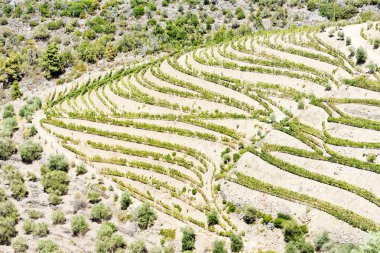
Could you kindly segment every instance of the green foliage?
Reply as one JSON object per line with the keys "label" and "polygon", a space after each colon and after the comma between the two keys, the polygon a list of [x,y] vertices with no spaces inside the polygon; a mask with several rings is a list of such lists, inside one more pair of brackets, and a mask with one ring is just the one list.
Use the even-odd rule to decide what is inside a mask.
{"label": "green foliage", "polygon": [[126,247],[126,244],[124,240],[120,235],[116,234],[117,228],[116,230],[116,226],[112,223],[110,222],[106,222],[101,225],[101,226],[98,232],[97,233],[96,252],[98,253],[119,252],[117,251]]}
{"label": "green foliage", "polygon": [[243,240],[241,234],[238,235],[233,233],[230,236],[230,241],[231,251],[234,252],[240,252],[244,249],[244,245]]}
{"label": "green foliage", "polygon": [[12,238],[16,236],[17,232],[15,227],[18,221],[19,216],[18,215],[17,210],[14,204],[8,200],[5,200],[0,202],[0,245],[9,245],[11,242]]}
{"label": "green foliage", "polygon": [[127,192],[123,192],[120,199],[121,210],[127,210],[130,205],[132,204],[132,200],[130,194]]}
{"label": "green foliage", "polygon": [[77,236],[81,235],[82,236],[86,234],[89,229],[89,227],[88,223],[86,219],[83,215],[75,215],[77,216],[73,216],[71,220],[71,232],[73,236]]}
{"label": "green foliage", "polygon": [[35,97],[32,98],[27,100],[27,103],[23,106],[21,108],[19,112],[19,115],[24,118],[30,119],[34,112],[41,108],[42,106],[41,98]]}
{"label": "green foliage", "polygon": [[225,249],[225,241],[220,240],[216,240],[213,244],[213,248],[212,253],[225,253],[229,252]]}
{"label": "green foliage", "polygon": [[32,142],[33,141],[27,141],[19,146],[19,152],[23,162],[28,163],[30,163],[41,158],[43,150],[40,144]]}
{"label": "green foliage", "polygon": [[66,220],[64,213],[60,210],[57,210],[53,212],[52,217],[52,222],[54,225],[59,224],[63,224],[67,221]]}
{"label": "green foliage", "polygon": [[103,220],[107,220],[111,219],[112,215],[112,212],[110,208],[102,203],[100,203],[95,205],[94,205],[91,210],[90,219],[93,221],[100,222]]}
{"label": "green foliage", "polygon": [[14,100],[20,98],[22,95],[21,91],[19,87],[19,83],[16,79],[14,82],[13,80],[13,83],[11,87],[11,98]]}
{"label": "green foliage", "polygon": [[367,52],[363,47],[359,47],[356,51],[356,55],[354,56],[356,56],[357,64],[362,64],[366,62],[367,58]]}
{"label": "green foliage", "polygon": [[144,242],[145,241],[139,240],[134,242],[130,245],[130,249],[131,253],[146,253],[148,252]]}
{"label": "green foliage", "polygon": [[57,170],[55,171],[49,171],[42,176],[42,184],[44,188],[44,191],[50,194],[55,194],[59,196],[65,195],[67,193],[68,189],[68,177],[66,172]]}
{"label": "green foliage", "polygon": [[29,247],[28,246],[25,239],[22,237],[18,237],[12,240],[12,247],[15,253],[23,253],[27,251]]}
{"label": "green foliage", "polygon": [[23,72],[22,68],[23,60],[21,54],[14,52],[10,52],[8,57],[4,57],[0,56],[0,82],[4,83],[7,86],[15,81],[20,79],[24,73]]}
{"label": "green foliage", "polygon": [[296,241],[302,238],[308,232],[307,229],[306,225],[298,225],[295,221],[291,220],[290,221],[286,221],[283,226],[284,228],[284,239],[286,242],[295,241]]}
{"label": "green foliage", "polygon": [[214,210],[210,211],[207,215],[208,225],[211,226],[218,224],[219,221],[218,214],[216,211],[217,210]]}
{"label": "green foliage", "polygon": [[174,229],[161,229],[159,233],[159,235],[163,236],[165,239],[174,240],[176,236],[176,230]]}
{"label": "green foliage", "polygon": [[134,17],[138,19],[144,15],[145,13],[145,11],[144,6],[140,5],[139,5],[135,7],[134,6],[133,11]]}
{"label": "green foliage", "polygon": [[67,160],[63,154],[58,154],[56,155],[51,155],[48,160],[48,164],[47,165],[49,169],[53,171],[56,170],[67,172],[69,168],[69,164]]}
{"label": "green foliage", "polygon": [[323,234],[318,235],[317,239],[316,237],[315,246],[316,250],[319,251],[321,250],[323,246],[331,242],[331,240],[328,233],[326,232],[321,233]]}
{"label": "green foliage", "polygon": [[48,45],[45,52],[43,53],[42,58],[41,65],[46,72],[46,77],[49,78],[54,78],[59,76],[60,75],[64,72],[64,68],[59,49],[56,42],[52,42],[48,44]]}
{"label": "green foliage", "polygon": [[101,196],[99,192],[94,190],[90,190],[87,194],[87,197],[90,203],[95,204],[99,202],[100,202],[101,198]]}
{"label": "green foliage", "polygon": [[10,118],[11,118],[15,115],[14,106],[11,104],[7,104],[4,106],[3,113],[3,119]]}
{"label": "green foliage", "polygon": [[12,154],[16,153],[17,149],[15,144],[12,140],[12,139],[5,137],[0,137],[0,160],[7,160]]}
{"label": "green foliage", "polygon": [[35,236],[40,237],[44,237],[48,235],[49,233],[49,231],[48,224],[44,222],[37,222],[39,223],[34,223],[32,226],[32,234]]}
{"label": "green foliage", "polygon": [[296,241],[292,241],[288,243],[287,243],[285,251],[285,253],[292,253],[296,252],[305,253],[312,253],[314,252],[314,248],[312,244],[307,242],[302,238],[302,239]]}
{"label": "green foliage", "polygon": [[34,219],[39,219],[43,217],[44,217],[43,213],[39,211],[31,209],[32,210],[28,210],[28,212],[29,218]]}
{"label": "green foliage", "polygon": [[38,240],[37,252],[40,253],[48,253],[59,252],[60,249],[58,244],[50,240],[40,240],[39,242]]}
{"label": "green foliage", "polygon": [[259,213],[256,208],[253,207],[249,205],[248,205],[243,208],[243,219],[245,223],[250,224],[254,223],[258,217],[259,215]]}
{"label": "green foliage", "polygon": [[135,212],[134,215],[138,225],[141,229],[146,229],[154,224],[154,223],[157,218],[157,216],[154,210],[150,207],[149,203],[144,203],[138,207]]}
{"label": "green foliage", "polygon": [[82,163],[76,166],[76,174],[78,175],[82,175],[87,173],[87,169],[85,164],[83,163]]}
{"label": "green foliage", "polygon": [[193,251],[195,248],[196,235],[194,230],[190,227],[184,227],[182,230],[182,237],[181,241],[182,245],[182,251]]}

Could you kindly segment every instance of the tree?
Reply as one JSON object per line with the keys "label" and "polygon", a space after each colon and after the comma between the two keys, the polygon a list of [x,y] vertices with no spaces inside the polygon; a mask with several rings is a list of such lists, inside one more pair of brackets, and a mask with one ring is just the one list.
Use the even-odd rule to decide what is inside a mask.
{"label": "tree", "polygon": [[243,236],[232,233],[230,237],[231,245],[231,251],[234,252],[239,252],[243,250],[244,246],[243,242],[242,237]]}
{"label": "tree", "polygon": [[16,79],[14,82],[13,80],[13,83],[11,87],[11,98],[14,100],[21,97],[22,95],[22,94],[19,87],[19,83]]}
{"label": "tree", "polygon": [[21,55],[17,53],[13,52],[11,52],[8,57],[4,58],[0,57],[0,83],[4,83],[7,85],[13,83],[13,81],[18,80],[22,77],[23,74],[22,69],[22,63],[23,61]]}
{"label": "tree", "polygon": [[367,54],[366,50],[362,47],[360,46],[356,51],[356,56],[357,64],[361,64],[366,62],[367,58]]}
{"label": "tree", "polygon": [[46,77],[48,78],[52,78],[57,77],[63,73],[64,71],[63,63],[60,54],[59,49],[56,42],[52,42],[50,43],[49,43],[47,48],[43,55],[42,56],[42,60],[41,64],[44,69],[46,72]]}
{"label": "tree", "polygon": [[41,145],[33,142],[31,141],[29,141],[25,143],[20,145],[19,149],[21,157],[23,162],[28,163],[34,162],[33,161],[41,158],[42,152],[43,151]]}
{"label": "tree", "polygon": [[154,222],[157,218],[157,216],[154,210],[150,207],[149,203],[144,203],[138,207],[135,212],[135,218],[137,221],[138,226],[142,229],[146,229],[151,226],[152,226]]}
{"label": "tree", "polygon": [[190,227],[186,227],[182,229],[182,240],[181,238],[182,246],[182,251],[193,251],[195,247],[196,235],[194,230]]}
{"label": "tree", "polygon": [[126,210],[130,205],[131,203],[132,205],[132,201],[129,193],[127,192],[123,192],[121,196],[120,203],[121,204],[121,208],[122,210]]}
{"label": "tree", "polygon": [[227,250],[225,248],[225,242],[221,240],[216,240],[213,244],[213,248],[212,253],[227,253]]}

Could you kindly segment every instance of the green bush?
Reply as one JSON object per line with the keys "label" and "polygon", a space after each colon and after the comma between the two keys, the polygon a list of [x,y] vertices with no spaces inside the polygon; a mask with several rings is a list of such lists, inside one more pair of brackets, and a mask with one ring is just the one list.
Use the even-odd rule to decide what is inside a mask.
{"label": "green bush", "polygon": [[22,237],[18,237],[14,239],[13,239],[11,244],[13,249],[15,253],[22,253],[27,251],[29,247],[28,246],[25,239]]}
{"label": "green bush", "polygon": [[216,240],[213,244],[213,248],[212,253],[227,253],[227,250],[225,248],[225,242],[221,240]]}
{"label": "green bush", "polygon": [[367,58],[367,54],[366,50],[362,47],[359,47],[356,51],[356,56],[357,64],[362,64],[366,62]]}
{"label": "green bush", "polygon": [[132,204],[132,200],[130,194],[127,192],[123,192],[121,196],[120,202],[121,208],[121,210],[127,210],[130,205]]}
{"label": "green bush", "polygon": [[0,160],[7,160],[12,154],[16,153],[17,149],[15,143],[9,138],[5,137],[0,137]]}
{"label": "green bush", "polygon": [[32,221],[28,219],[29,220],[25,220],[23,224],[23,229],[26,235],[27,234],[31,234],[33,231],[33,223]]}
{"label": "green bush", "polygon": [[138,226],[142,229],[146,229],[154,224],[154,223],[157,218],[157,216],[155,212],[148,203],[143,203],[143,204],[139,206],[136,210],[134,214],[135,219],[137,222]]}
{"label": "green bush", "polygon": [[109,222],[104,222],[97,233],[96,252],[99,253],[117,252],[122,249],[126,247],[126,244],[124,240],[120,235],[116,234],[116,227],[113,223]]}
{"label": "green bush", "polygon": [[101,198],[99,197],[101,196],[99,192],[98,191],[90,190],[87,195],[87,197],[90,203],[95,204],[99,202],[100,202]]}
{"label": "green bush", "polygon": [[241,235],[239,235],[232,233],[230,236],[230,241],[231,251],[234,252],[241,252],[243,250],[244,246],[243,240]]}
{"label": "green bush", "polygon": [[110,208],[102,203],[100,203],[93,206],[91,212],[90,217],[92,221],[100,222],[103,220],[107,220],[111,219],[112,215],[112,212]]}
{"label": "green bush", "polygon": [[145,245],[144,241],[140,240],[134,242],[130,245],[130,249],[131,253],[147,253],[148,251]]}
{"label": "green bush", "polygon": [[0,203],[0,245],[8,245],[11,243],[11,239],[17,235],[17,232],[15,227],[18,221],[19,216],[18,215],[17,210],[14,204],[8,200],[5,200],[1,202]]}
{"label": "green bush", "polygon": [[45,216],[44,215],[42,212],[41,212],[31,209],[32,210],[28,210],[28,214],[29,218],[34,219],[39,219]]}
{"label": "green bush", "polygon": [[133,13],[135,18],[139,19],[141,17],[145,14],[144,6],[140,5],[139,5],[134,8],[133,9]]}
{"label": "green bush", "polygon": [[287,221],[283,223],[284,231],[284,239],[286,242],[295,241],[296,241],[303,237],[307,232],[307,227],[304,225],[298,225],[295,221],[291,220],[292,221]]}
{"label": "green bush", "polygon": [[318,235],[315,241],[315,246],[317,251],[320,251],[324,245],[325,245],[331,242],[331,240],[328,233],[326,232],[321,233],[323,234]]}
{"label": "green bush", "polygon": [[19,150],[22,161],[26,163],[30,163],[41,158],[43,150],[40,144],[35,143],[31,141],[29,141],[25,143],[20,145]]}
{"label": "green bush", "polygon": [[208,225],[211,226],[218,224],[219,221],[218,214],[216,211],[217,210],[214,210],[210,211],[207,215]]}
{"label": "green bush", "polygon": [[286,246],[285,253],[292,253],[297,252],[308,253],[312,253],[314,252],[314,248],[312,244],[307,242],[306,242],[303,238],[296,241],[290,241]]}
{"label": "green bush", "polygon": [[77,175],[81,175],[87,173],[86,165],[82,163],[76,166],[76,173]]}
{"label": "green bush", "polygon": [[73,216],[71,220],[71,232],[73,236],[77,236],[80,235],[82,236],[86,234],[89,229],[89,227],[88,223],[86,219],[83,215],[75,215],[77,216]]}
{"label": "green bush", "polygon": [[38,242],[37,251],[39,253],[48,253],[59,252],[60,249],[58,244],[50,240],[41,240]]}
{"label": "green bush", "polygon": [[181,241],[182,245],[182,251],[193,251],[195,247],[196,235],[194,230],[190,227],[186,227],[182,229],[182,237]]}
{"label": "green bush", "polygon": [[3,116],[2,114],[3,119],[10,118],[14,116],[15,115],[14,106],[11,104],[6,104],[4,107],[3,112]]}
{"label": "green bush", "polygon": [[248,205],[243,208],[243,219],[245,223],[250,224],[254,223],[258,217],[259,216],[259,212],[253,207],[249,205]]}
{"label": "green bush", "polygon": [[32,233],[34,236],[43,237],[47,236],[49,233],[49,231],[48,224],[44,222],[41,222],[33,224],[32,229]]}
{"label": "green bush", "polygon": [[49,157],[47,166],[48,166],[49,169],[53,171],[54,170],[58,170],[67,172],[69,168],[69,164],[67,160],[63,154],[56,154],[58,155],[53,155]]}
{"label": "green bush", "polygon": [[68,189],[68,177],[66,172],[62,171],[50,171],[48,172],[42,176],[42,184],[44,188],[44,191],[50,194],[56,194],[59,196],[65,195],[67,193]]}
{"label": "green bush", "polygon": [[60,210],[57,210],[53,212],[52,217],[52,222],[54,225],[59,224],[63,224],[67,221],[66,220],[64,213]]}

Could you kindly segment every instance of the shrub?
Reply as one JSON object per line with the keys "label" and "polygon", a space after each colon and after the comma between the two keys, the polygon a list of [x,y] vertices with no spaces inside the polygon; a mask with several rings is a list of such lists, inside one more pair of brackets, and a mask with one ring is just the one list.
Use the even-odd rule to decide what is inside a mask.
{"label": "shrub", "polygon": [[76,166],[76,173],[77,175],[81,175],[87,173],[86,165],[82,163]]}
{"label": "shrub", "polygon": [[134,17],[138,19],[138,18],[142,17],[145,13],[144,6],[140,5],[136,6],[133,10]]}
{"label": "shrub", "polygon": [[272,222],[273,219],[271,215],[267,214],[265,214],[261,217],[263,218],[262,222],[263,224],[267,224],[271,222]]}
{"label": "shrub", "polygon": [[33,30],[33,37],[37,40],[46,40],[50,37],[50,33],[47,27],[43,25],[41,25],[37,27]]}
{"label": "shrub", "polygon": [[33,224],[31,220],[25,220],[23,224],[23,229],[26,234],[31,234],[33,231]]}
{"label": "shrub", "polygon": [[303,237],[306,232],[307,234],[307,227],[304,225],[298,225],[295,221],[291,220],[293,221],[286,221],[283,226],[284,228],[284,239],[286,242],[295,241],[296,241]]}
{"label": "shrub", "polygon": [[297,252],[308,253],[312,253],[314,252],[314,248],[312,244],[307,242],[302,238],[302,239],[296,241],[292,241],[287,244],[286,246],[285,253],[292,253]]}
{"label": "shrub", "polygon": [[41,240],[38,242],[37,251],[39,253],[47,253],[58,252],[60,249],[58,244],[50,240]]}
{"label": "shrub", "polygon": [[25,143],[20,145],[19,149],[21,157],[23,162],[28,163],[30,163],[34,161],[35,160],[40,159],[43,151],[41,145],[33,142],[31,141],[29,141]]}
{"label": "shrub", "polygon": [[112,217],[112,213],[110,208],[102,203],[101,203],[94,205],[92,208],[90,216],[91,220],[98,222],[99,222],[103,220],[108,220]]}
{"label": "shrub", "polygon": [[131,253],[146,253],[148,252],[144,242],[145,241],[139,240],[134,242],[130,245],[130,249]]}
{"label": "shrub", "polygon": [[380,47],[380,38],[375,38],[373,42],[373,46],[375,50],[376,49]]}
{"label": "shrub", "polygon": [[19,98],[23,95],[22,94],[19,87],[19,83],[18,81],[14,81],[11,87],[11,98],[14,100]]}
{"label": "shrub", "polygon": [[40,237],[48,236],[49,232],[48,224],[43,222],[39,222],[32,225],[32,231],[33,235]]}
{"label": "shrub", "polygon": [[327,232],[323,232],[322,234],[317,236],[315,243],[316,250],[319,251],[321,250],[323,246],[331,241],[329,237],[329,234]]}
{"label": "shrub", "polygon": [[69,168],[69,164],[67,160],[63,154],[56,154],[58,155],[53,155],[49,157],[48,161],[48,165],[47,165],[50,170],[58,170],[67,172]]}
{"label": "shrub", "polygon": [[9,138],[4,138],[0,137],[0,160],[6,160],[13,154],[17,151],[15,143]]}
{"label": "shrub", "polygon": [[221,240],[216,240],[213,244],[213,248],[212,252],[215,253],[227,253],[227,250],[225,248],[225,242]]}
{"label": "shrub", "polygon": [[[0,245],[9,245],[11,241],[11,239],[17,235],[17,232],[15,227],[18,221],[18,215],[17,210],[13,203],[8,200],[1,201],[0,204]],[[3,200],[6,197],[2,197]]]}
{"label": "shrub", "polygon": [[150,207],[149,203],[143,203],[143,204],[139,206],[136,210],[134,215],[138,225],[141,229],[146,229],[154,224],[154,223],[157,218],[157,216],[154,210]]}
{"label": "shrub", "polygon": [[350,46],[351,44],[351,37],[346,37],[346,46]]}
{"label": "shrub", "polygon": [[129,208],[128,207],[132,204],[132,200],[130,194],[127,192],[123,192],[121,196],[120,202],[121,206],[121,210],[125,210]]}
{"label": "shrub", "polygon": [[28,214],[29,218],[34,219],[39,219],[43,217],[44,217],[43,213],[35,210],[28,210]]}
{"label": "shrub", "polygon": [[373,74],[374,73],[378,70],[378,65],[376,63],[372,62],[370,62],[366,67],[368,68],[369,72],[369,73]]}
{"label": "shrub", "polygon": [[64,224],[66,221],[66,219],[63,212],[61,210],[57,210],[53,212],[52,217],[52,223],[55,224]]}
{"label": "shrub", "polygon": [[119,235],[115,233],[116,231],[116,227],[113,223],[109,222],[104,222],[97,233],[96,252],[101,253],[114,252],[118,252],[119,249],[125,248],[126,244],[123,238]]}
{"label": "shrub", "polygon": [[87,195],[87,197],[90,203],[94,204],[98,203],[101,199],[100,197],[100,193],[98,191],[90,190]]}
{"label": "shrub", "polygon": [[42,184],[44,188],[44,191],[50,194],[55,194],[59,196],[65,195],[67,193],[68,189],[68,180],[67,173],[62,171],[50,171],[48,172],[42,176]]}
{"label": "shrub", "polygon": [[13,249],[15,253],[22,253],[27,251],[29,247],[28,246],[25,239],[22,237],[18,237],[14,239],[13,239],[11,244]]}
{"label": "shrub", "polygon": [[3,115],[2,114],[3,119],[10,118],[14,116],[15,114],[14,110],[14,106],[12,104],[8,104],[4,106]]}
{"label": "shrub", "polygon": [[239,252],[243,250],[244,246],[243,242],[242,237],[243,236],[239,235],[232,233],[230,237],[231,244],[230,242],[231,247],[231,251],[234,252]]}
{"label": "shrub", "polygon": [[182,229],[182,240],[181,238],[182,246],[182,251],[193,251],[195,247],[196,235],[194,230],[190,227],[186,227]]}
{"label": "shrub", "polygon": [[251,223],[255,222],[258,217],[259,213],[258,212],[254,207],[250,206],[245,206],[243,209],[243,214],[244,212],[243,218],[244,222],[248,224],[253,224]]}
{"label": "shrub", "polygon": [[208,224],[210,226],[212,226],[218,224],[219,220],[218,215],[216,211],[217,210],[213,210],[211,211],[207,214]]}
{"label": "shrub", "polygon": [[361,64],[366,62],[367,58],[367,54],[366,50],[362,47],[359,47],[356,51],[356,56],[357,64]]}
{"label": "shrub", "polygon": [[89,229],[89,227],[88,223],[83,215],[75,215],[77,216],[73,216],[71,220],[71,232],[73,236],[84,235],[86,234]]}
{"label": "shrub", "polygon": [[38,133],[37,130],[34,125],[31,125],[27,127],[24,130],[24,138],[27,139],[31,137],[36,135]]}

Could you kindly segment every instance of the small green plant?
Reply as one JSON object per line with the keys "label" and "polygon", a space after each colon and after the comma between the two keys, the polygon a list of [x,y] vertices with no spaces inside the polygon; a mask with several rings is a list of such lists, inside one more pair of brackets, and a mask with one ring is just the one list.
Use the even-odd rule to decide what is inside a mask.
{"label": "small green plant", "polygon": [[196,235],[194,230],[190,227],[184,227],[182,230],[182,237],[181,241],[182,245],[182,250],[183,252],[188,251],[193,251],[195,247]]}
{"label": "small green plant", "polygon": [[230,236],[230,241],[231,251],[234,252],[241,252],[244,248],[243,240],[241,234],[238,235],[233,233]]}
{"label": "small green plant", "polygon": [[218,214],[216,211],[217,210],[214,210],[210,211],[207,215],[208,225],[211,226],[218,224],[219,221]]}
{"label": "small green plant", "polygon": [[82,163],[76,166],[76,174],[78,175],[82,175],[87,173],[86,165]]}
{"label": "small green plant", "polygon": [[26,143],[20,145],[19,150],[19,152],[23,162],[28,163],[30,163],[41,158],[41,157],[43,150],[40,144],[35,143],[31,141],[27,141]]}
{"label": "small green plant", "polygon": [[107,220],[111,219],[112,215],[112,213],[110,207],[107,206],[102,203],[100,203],[95,205],[94,205],[91,210],[90,218],[91,220],[96,222],[100,222],[103,220]]}
{"label": "small green plant", "polygon": [[101,198],[101,196],[99,192],[94,190],[90,190],[87,194],[87,197],[90,203],[95,204],[99,202],[100,202]]}
{"label": "small green plant", "polygon": [[25,239],[22,237],[18,237],[14,239],[13,239],[11,244],[13,249],[15,253],[23,253],[27,251],[29,247],[28,246]]}
{"label": "small green plant", "polygon": [[157,216],[154,210],[150,207],[149,203],[143,203],[143,204],[139,206],[136,210],[134,214],[135,219],[137,222],[138,226],[142,229],[146,229],[154,224],[154,223],[157,218]]}
{"label": "small green plant", "polygon": [[127,192],[123,192],[120,199],[121,210],[127,210],[130,205],[132,204],[132,200],[130,194]]}
{"label": "small green plant", "polygon": [[59,224],[63,224],[67,221],[66,220],[64,213],[60,210],[57,210],[53,212],[52,217],[52,222],[54,225]]}

